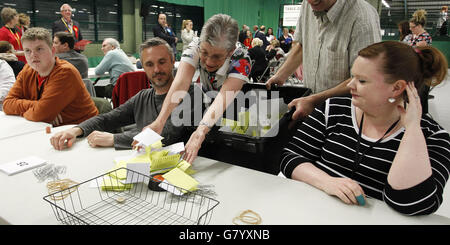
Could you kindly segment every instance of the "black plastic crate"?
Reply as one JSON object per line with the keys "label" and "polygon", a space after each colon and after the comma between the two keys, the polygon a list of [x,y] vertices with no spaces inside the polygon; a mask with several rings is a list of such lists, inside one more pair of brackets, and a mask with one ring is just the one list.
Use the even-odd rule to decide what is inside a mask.
{"label": "black plastic crate", "polygon": [[[290,133],[288,125],[291,121],[293,109],[282,116],[278,123],[278,133],[271,137],[257,137],[230,132],[226,132],[218,131],[219,127],[214,127],[208,135],[199,151],[199,155],[220,161],[261,171],[272,174],[279,174],[279,161],[281,150],[286,142]],[[311,92],[310,88],[291,86],[274,87],[272,91],[278,91],[278,98],[282,98],[286,105],[296,98],[308,96]],[[248,83],[243,86],[242,91],[245,93],[252,90],[266,91],[265,84],[252,84]],[[252,105],[252,101],[246,101],[245,106],[247,109]],[[233,119],[237,119],[237,111],[235,107],[235,114]],[[272,93],[268,93],[268,98],[274,98],[269,95]]]}

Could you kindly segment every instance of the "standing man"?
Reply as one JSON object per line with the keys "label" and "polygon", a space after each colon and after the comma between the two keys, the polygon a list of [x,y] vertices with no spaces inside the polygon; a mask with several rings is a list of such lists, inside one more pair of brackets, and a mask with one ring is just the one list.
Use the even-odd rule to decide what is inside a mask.
{"label": "standing man", "polygon": [[[304,84],[313,91],[312,95],[295,99],[290,103],[289,107],[295,106],[296,110],[292,118],[295,120],[301,117],[305,117],[311,113],[314,108],[330,97],[348,94],[350,89],[346,86],[350,77],[350,69],[360,50],[371,44],[381,41],[379,18],[377,11],[365,0],[308,0],[302,4],[301,13],[296,28],[293,45],[287,60],[278,71],[266,84],[269,90],[272,84],[282,85],[299,66],[303,64]],[[303,59],[308,62],[303,63]]]}
{"label": "standing man", "polygon": [[55,50],[52,46],[52,39],[49,31],[43,28],[29,28],[23,35],[22,40],[26,59],[28,63],[19,74],[17,79],[3,103],[3,109],[5,114],[22,116],[28,120],[33,121],[38,121],[50,123],[54,126],[58,126],[70,124],[77,124],[99,113],[85,86],[79,73],[74,66],[66,61],[55,57]]}
{"label": "standing man", "polygon": [[73,37],[70,33],[64,32],[58,32],[54,34],[53,43],[53,47],[55,48],[56,56],[67,61],[76,67],[80,73],[82,78],[88,78],[88,60],[86,56],[75,51],[74,46],[75,41]]}
{"label": "standing man", "polygon": [[75,40],[75,43],[83,39],[81,32],[80,26],[78,22],[72,19],[72,14],[73,10],[69,4],[63,4],[60,8],[61,18],[53,23],[52,28],[52,36],[54,36],[56,32],[62,31],[67,32],[73,35]]}
{"label": "standing man", "polygon": [[262,48],[264,50],[266,50],[267,46],[270,45],[270,44],[267,39],[265,33],[265,27],[266,26],[262,25],[259,30],[255,32],[255,38],[258,38],[263,41]]}
{"label": "standing man", "polygon": [[171,30],[167,30],[168,26],[166,18],[167,18],[165,14],[161,13],[158,16],[158,24],[153,27],[153,31],[154,37],[158,37],[166,41],[172,48],[172,49],[176,51],[176,44],[178,40],[177,36],[171,35]]}

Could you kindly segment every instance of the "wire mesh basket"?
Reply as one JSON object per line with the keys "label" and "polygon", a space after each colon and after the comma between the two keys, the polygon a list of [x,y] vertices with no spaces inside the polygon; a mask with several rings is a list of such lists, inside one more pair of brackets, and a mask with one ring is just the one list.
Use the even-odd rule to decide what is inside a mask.
{"label": "wire mesh basket", "polygon": [[[57,220],[63,224],[74,225],[194,225],[205,225],[210,222],[214,208],[219,204],[219,201],[209,197],[192,192],[188,192],[183,195],[176,195],[166,191],[153,191],[148,188],[149,181],[160,181],[153,178],[126,168],[120,168],[118,169],[76,185],[71,186],[65,189],[46,196],[42,198],[50,204]],[[126,171],[127,179],[132,179],[139,183],[124,185],[114,176],[118,176],[119,171]],[[108,183],[117,188],[105,188],[104,183]],[[167,183],[167,187],[174,188],[174,187]]]}

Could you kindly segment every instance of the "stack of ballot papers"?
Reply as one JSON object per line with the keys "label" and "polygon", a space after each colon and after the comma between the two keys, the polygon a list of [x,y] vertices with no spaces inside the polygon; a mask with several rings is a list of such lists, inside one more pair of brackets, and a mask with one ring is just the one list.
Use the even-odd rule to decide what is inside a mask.
{"label": "stack of ballot papers", "polygon": [[146,129],[133,138],[138,142],[139,150],[133,151],[132,155],[119,157],[115,159],[115,165],[111,171],[109,180],[104,179],[101,185],[102,190],[123,191],[132,188],[134,183],[145,182],[145,176],[159,174],[163,174],[164,181],[159,186],[164,189],[177,195],[181,195],[189,191],[195,191],[199,183],[191,176],[194,172],[191,168],[191,164],[183,160],[180,153],[184,151],[184,143],[182,142],[164,147],[161,141],[162,137],[150,129]]}

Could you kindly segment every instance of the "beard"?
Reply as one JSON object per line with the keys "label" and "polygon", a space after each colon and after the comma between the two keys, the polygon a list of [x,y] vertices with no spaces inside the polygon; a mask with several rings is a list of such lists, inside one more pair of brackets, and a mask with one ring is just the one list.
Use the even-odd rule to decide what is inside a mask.
{"label": "beard", "polygon": [[[153,74],[152,79],[150,79],[152,86],[156,87],[161,88],[166,86],[171,79],[172,81],[172,75],[168,75],[167,73],[161,72],[159,73],[157,73]],[[160,76],[160,78],[157,77]]]}

